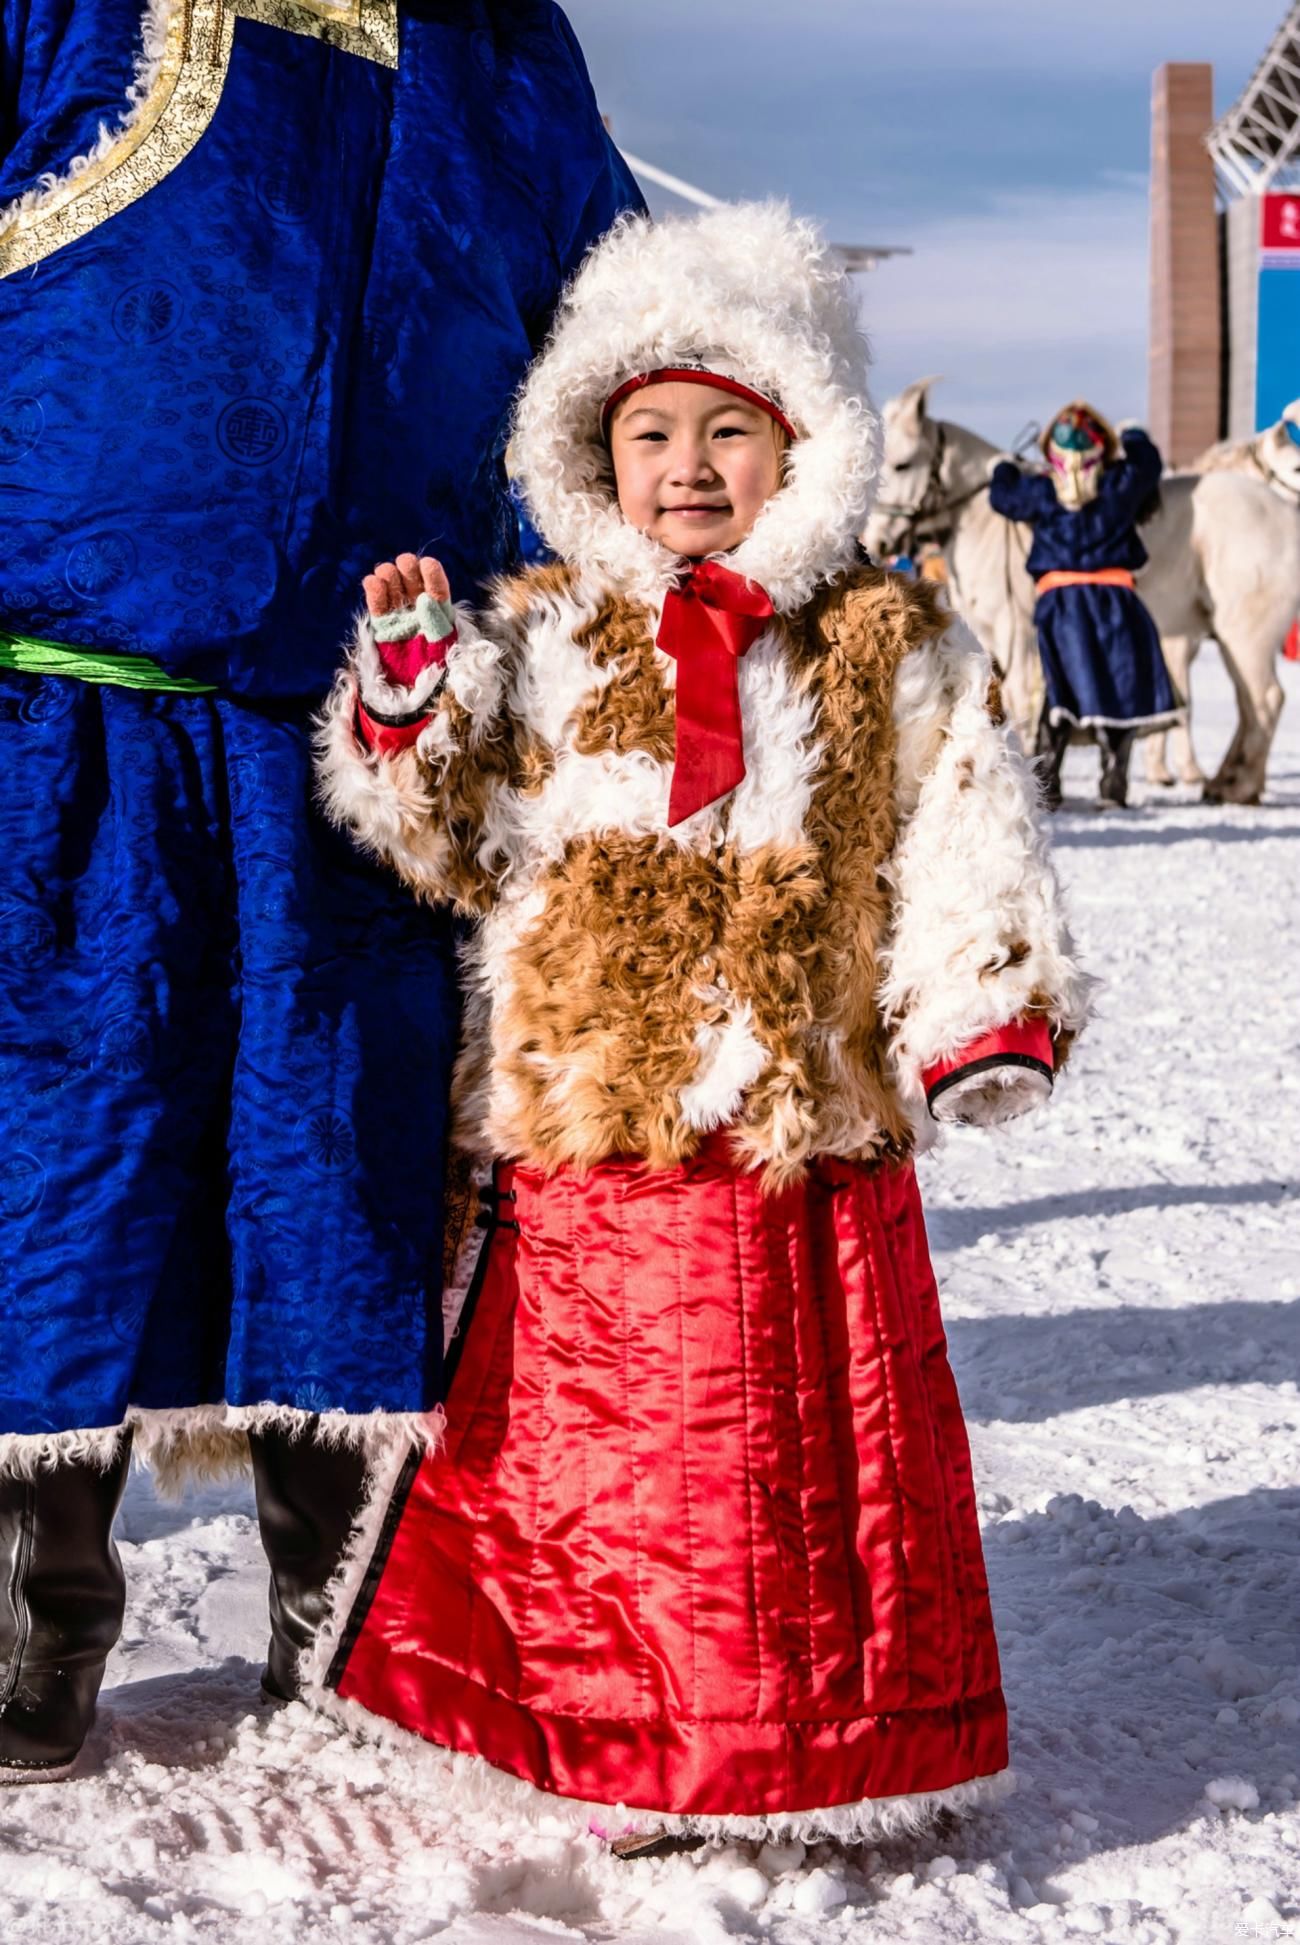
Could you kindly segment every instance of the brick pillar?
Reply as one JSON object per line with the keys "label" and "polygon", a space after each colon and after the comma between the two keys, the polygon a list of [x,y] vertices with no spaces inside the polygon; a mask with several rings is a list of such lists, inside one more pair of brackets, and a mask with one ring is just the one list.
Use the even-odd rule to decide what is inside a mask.
{"label": "brick pillar", "polygon": [[1213,166],[1204,139],[1213,122],[1213,70],[1209,63],[1166,63],[1157,70],[1153,81],[1150,256],[1149,428],[1169,465],[1187,465],[1220,436],[1220,280]]}

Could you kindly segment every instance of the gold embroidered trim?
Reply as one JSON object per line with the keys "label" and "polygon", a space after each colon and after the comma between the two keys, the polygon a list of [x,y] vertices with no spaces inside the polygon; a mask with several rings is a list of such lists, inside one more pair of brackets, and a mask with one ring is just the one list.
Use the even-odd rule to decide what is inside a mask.
{"label": "gold embroidered trim", "polygon": [[155,187],[189,154],[209,126],[219,104],[229,64],[236,15],[318,40],[394,70],[398,65],[399,40],[397,0],[177,0],[166,26],[164,51],[148,94],[104,153],[6,222],[0,213],[0,277],[31,266],[101,224]]}
{"label": "gold embroidered trim", "polygon": [[394,70],[398,67],[399,37],[397,0],[226,0],[239,15],[291,32],[319,39]]}

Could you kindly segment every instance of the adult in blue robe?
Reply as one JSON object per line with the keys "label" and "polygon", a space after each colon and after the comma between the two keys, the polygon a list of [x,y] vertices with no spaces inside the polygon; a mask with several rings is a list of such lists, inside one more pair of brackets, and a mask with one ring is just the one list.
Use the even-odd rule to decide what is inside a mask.
{"label": "adult in blue robe", "polygon": [[1158,489],[1161,471],[1160,453],[1146,434],[1134,428],[1121,434],[1115,459],[1101,466],[1093,497],[1076,506],[1063,504],[1051,474],[1025,471],[1005,460],[993,470],[989,499],[995,511],[1033,527],[1033,540],[1025,567],[1040,585],[1034,613],[1046,695],[1040,744],[1049,801],[1059,802],[1059,770],[1071,735],[1081,730],[1094,732],[1103,747],[1102,805],[1126,802],[1128,757],[1134,735],[1164,727],[1176,720],[1179,709],[1153,622],[1131,579],[1149,559],[1138,530],[1140,515]]}
{"label": "adult in blue robe", "polygon": [[[550,0],[152,0],[0,0],[0,1083],[0,1568],[46,1548],[0,1626],[0,1768],[52,1774],[76,1753],[122,1609],[110,1531],[131,1433],[162,1467],[218,1463],[249,1438],[273,1574],[271,1686],[285,1691],[368,1444],[417,1433],[441,1395],[440,1247],[447,1089],[458,1021],[453,943],[444,918],[417,907],[330,830],[311,804],[310,719],[331,678],[362,574],[401,547],[435,550],[463,590],[515,564],[518,537],[502,459],[507,408],[566,278],[612,218],[641,199],[604,130],[571,28]],[[82,1625],[39,1605],[59,1579],[78,1590]],[[66,1677],[36,1665],[42,1626]],[[425,1083],[392,1109],[398,1067]]]}

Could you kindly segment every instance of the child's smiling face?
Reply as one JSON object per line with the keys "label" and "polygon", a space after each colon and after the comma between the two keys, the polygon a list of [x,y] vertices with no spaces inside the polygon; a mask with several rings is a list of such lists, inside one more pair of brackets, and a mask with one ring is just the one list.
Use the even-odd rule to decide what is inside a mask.
{"label": "child's smiling face", "polygon": [[672,381],[633,392],[615,408],[608,434],[619,504],[628,522],[679,555],[696,558],[733,549],[748,535],[762,506],[780,488],[786,437],[767,412],[723,390],[704,384]]}

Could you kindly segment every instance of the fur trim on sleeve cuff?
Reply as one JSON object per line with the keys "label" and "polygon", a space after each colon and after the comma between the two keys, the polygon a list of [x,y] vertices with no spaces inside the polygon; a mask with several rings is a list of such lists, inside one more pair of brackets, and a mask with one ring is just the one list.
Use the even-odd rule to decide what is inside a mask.
{"label": "fur trim on sleeve cuff", "polygon": [[992,1057],[952,1073],[937,1094],[930,1095],[929,1106],[933,1118],[940,1123],[991,1126],[1016,1118],[1047,1101],[1052,1091],[1052,1078],[1048,1068],[1019,1056]]}
{"label": "fur trim on sleeve cuff", "polygon": [[963,625],[955,621],[940,641],[910,655],[900,667],[895,699],[900,840],[887,870],[896,894],[896,924],[884,959],[882,997],[893,1031],[891,1052],[905,1100],[920,1135],[927,1129],[926,1097],[933,1068],[966,1059],[973,1044],[1014,1021],[1041,1020],[1052,1036],[1051,1066],[1057,1067],[1088,1017],[1094,983],[1078,963],[1044,832],[1035,817],[1035,782],[1021,750],[986,707],[991,665]]}
{"label": "fur trim on sleeve cuff", "polygon": [[365,851],[393,867],[416,893],[432,902],[448,897],[447,874],[451,853],[445,830],[432,815],[432,800],[414,751],[403,751],[391,757],[365,748],[357,736],[357,677],[351,668],[342,671],[316,722],[314,736],[318,795],[325,813],[338,828],[349,830]]}
{"label": "fur trim on sleeve cuff", "polygon": [[1018,1116],[1046,1100],[1052,1091],[1055,1060],[1050,1027],[1040,1016],[1017,1019],[967,1044],[950,1059],[933,1063],[922,1076],[929,1113],[938,1122],[992,1125]]}
{"label": "fur trim on sleeve cuff", "polygon": [[[402,622],[400,630],[381,639],[401,642],[423,634],[411,609],[376,620],[364,614],[358,618],[351,660],[356,671],[362,703],[374,721],[391,725],[404,723],[428,712],[444,682],[446,673],[446,650],[433,656],[408,685],[391,680],[380,657],[378,627]],[[441,648],[440,638],[425,635],[424,640]],[[449,634],[450,643],[456,640],[454,621]]]}
{"label": "fur trim on sleeve cuff", "polygon": [[1051,1083],[1055,1065],[1052,1037],[1047,1021],[1040,1017],[1021,1017],[994,1029],[963,1046],[949,1058],[941,1058],[928,1065],[921,1076],[930,1109],[940,1096],[971,1071],[1004,1064],[1040,1069]]}

